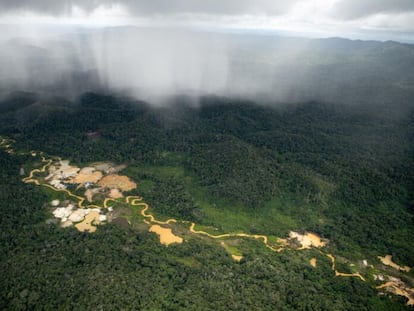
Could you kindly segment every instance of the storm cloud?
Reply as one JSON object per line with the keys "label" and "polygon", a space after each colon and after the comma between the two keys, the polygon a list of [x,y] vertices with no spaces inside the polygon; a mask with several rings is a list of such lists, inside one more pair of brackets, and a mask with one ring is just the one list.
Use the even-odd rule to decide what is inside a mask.
{"label": "storm cloud", "polygon": [[[102,6],[110,7],[116,5],[123,5],[132,15],[139,16],[153,14],[165,15],[186,13],[214,15],[282,15],[286,14],[298,3],[315,3],[319,6],[331,6],[331,12],[333,16],[343,19],[355,19],[380,13],[383,14],[394,14],[412,12],[414,11],[414,1],[410,0],[338,0],[334,1],[296,0],[282,0],[278,1],[268,0],[170,0],[153,0],[149,1],[143,0],[63,0],[59,1],[53,0],[4,0],[0,2],[0,14],[6,14],[10,12],[34,12],[54,15],[71,14],[72,9],[76,7],[88,12],[90,12]],[[313,15],[316,12],[308,12]]]}
{"label": "storm cloud", "polygon": [[[357,102],[368,97],[364,92],[368,89],[380,101],[394,90],[385,89],[383,85],[399,84],[397,92],[401,94],[401,86],[411,85],[413,78],[407,66],[397,58],[394,49],[402,49],[407,57],[406,63],[413,63],[411,49],[403,45],[386,44],[382,45],[370,44],[366,46],[379,62],[373,67],[357,42],[337,40],[320,41],[284,39],[267,30],[280,29],[294,32],[301,28],[306,36],[313,30],[323,29],[325,37],[344,37],[386,40],[402,38],[408,41],[414,41],[414,2],[403,0],[388,1],[374,0],[359,1],[355,0],[296,0],[284,1],[262,0],[138,0],[62,0],[0,0],[0,90],[18,89],[75,94],[94,89],[130,93],[138,98],[176,94],[213,94],[267,99],[286,102],[313,100]],[[110,16],[116,16],[125,19],[125,23],[111,24]],[[103,27],[95,27],[94,18],[103,18]],[[132,23],[141,19],[150,23]],[[385,95],[377,90],[387,90]],[[32,16],[37,20],[31,25]]]}
{"label": "storm cloud", "polygon": [[355,19],[377,14],[384,14],[388,15],[405,13],[410,12],[414,12],[414,1],[410,0],[366,0],[362,1],[358,0],[340,0],[334,5],[333,10],[335,16],[344,19]]}
{"label": "storm cloud", "polygon": [[262,0],[228,0],[224,1],[220,0],[167,0],[153,0],[149,1],[141,0],[136,1],[132,0],[121,0],[117,1],[111,0],[103,0],[99,1],[93,0],[65,0],[61,1],[51,0],[6,0],[0,2],[0,9],[2,13],[24,11],[54,14],[69,14],[74,6],[87,11],[91,11],[101,6],[124,5],[133,15],[158,14],[192,13],[203,14],[233,15],[248,14],[262,14],[277,15],[285,13],[297,0],[284,0],[280,1]]}
{"label": "storm cloud", "polygon": [[414,41],[414,0],[300,0],[147,0],[6,0],[1,0],[0,5],[0,16],[3,24],[14,24],[25,25],[33,23],[38,24],[64,24],[110,26],[141,25],[160,26],[176,26],[190,28],[194,27],[234,29],[252,29],[292,31],[301,34],[323,37],[335,36],[356,38],[388,40],[400,40],[401,37],[410,42]]}

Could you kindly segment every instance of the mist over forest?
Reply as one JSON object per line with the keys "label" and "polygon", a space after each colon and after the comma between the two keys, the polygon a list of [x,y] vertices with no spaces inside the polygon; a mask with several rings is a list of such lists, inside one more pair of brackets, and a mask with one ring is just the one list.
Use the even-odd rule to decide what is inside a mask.
{"label": "mist over forest", "polygon": [[382,105],[407,106],[414,93],[414,45],[393,42],[351,40],[338,38],[314,39],[287,37],[266,33],[211,32],[199,30],[132,27],[92,28],[59,28],[54,30],[35,27],[31,32],[13,29],[4,32],[0,41],[0,87],[2,91],[20,90],[75,97],[87,91],[125,94],[159,104],[164,97],[186,94],[191,96],[214,95],[251,99],[272,104],[310,101],[314,100],[330,103]]}
{"label": "mist over forest", "polygon": [[414,43],[414,2],[410,0],[195,0],[0,0],[0,310],[282,310],[401,311],[414,309]]}

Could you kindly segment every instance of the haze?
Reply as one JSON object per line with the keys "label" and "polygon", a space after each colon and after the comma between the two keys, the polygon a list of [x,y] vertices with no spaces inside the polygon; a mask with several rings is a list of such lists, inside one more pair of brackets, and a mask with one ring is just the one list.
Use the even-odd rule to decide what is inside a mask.
{"label": "haze", "polygon": [[161,97],[178,94],[211,94],[238,97],[253,97],[275,102],[314,100],[352,102],[372,102],[388,102],[383,93],[412,92],[413,76],[407,68],[407,63],[414,63],[413,49],[411,45],[394,42],[381,43],[353,41],[338,39],[307,39],[303,36],[316,38],[341,37],[411,42],[414,31],[414,6],[411,1],[365,1],[363,6],[359,1],[330,0],[297,1],[193,1],[188,3],[180,0],[162,1],[55,1],[1,1],[0,6],[2,24],[0,58],[0,83],[2,91],[26,90],[74,96],[86,91],[95,90],[127,93],[140,98]]}

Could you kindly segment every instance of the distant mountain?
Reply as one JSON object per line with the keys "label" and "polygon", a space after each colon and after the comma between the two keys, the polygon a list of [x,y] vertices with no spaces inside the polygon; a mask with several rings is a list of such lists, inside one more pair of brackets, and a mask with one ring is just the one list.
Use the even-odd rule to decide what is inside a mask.
{"label": "distant mountain", "polygon": [[390,105],[397,109],[412,104],[414,90],[414,45],[391,42],[351,40],[338,38],[320,39],[292,38],[266,34],[238,33],[220,33],[126,27],[77,31],[73,33],[62,33],[50,39],[26,39],[10,40],[1,44],[0,55],[0,65],[3,69],[0,78],[1,90],[43,91],[56,94],[78,95],[86,91],[99,91],[108,90],[128,93],[140,98],[145,98],[178,94],[212,94],[253,99],[271,103],[284,102],[300,102],[312,100],[348,104]]}

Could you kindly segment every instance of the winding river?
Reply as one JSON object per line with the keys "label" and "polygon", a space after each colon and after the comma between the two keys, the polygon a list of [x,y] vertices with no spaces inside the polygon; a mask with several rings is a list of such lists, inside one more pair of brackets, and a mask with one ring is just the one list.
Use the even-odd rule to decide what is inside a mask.
{"label": "winding river", "polygon": [[[155,218],[155,216],[149,213],[149,205],[143,201],[142,196],[129,196],[117,199],[113,198],[105,198],[101,206],[93,204],[84,205],[86,198],[75,194],[69,190],[65,189],[58,189],[46,183],[41,183],[34,175],[38,173],[45,173],[47,169],[55,160],[60,161],[59,157],[47,159],[42,152],[30,151],[29,154],[34,157],[41,156],[41,162],[46,163],[40,168],[31,170],[28,176],[21,180],[26,183],[31,183],[51,189],[57,192],[64,192],[77,201],[77,205],[80,209],[91,208],[101,209],[110,207],[108,202],[122,202],[121,200],[125,199],[124,203],[131,206],[142,207],[140,214],[144,218],[144,222],[150,226],[149,231],[159,235],[161,243],[167,246],[173,243],[183,243],[183,238],[178,236],[173,233],[171,228],[164,227],[179,222],[185,224],[190,224],[188,230],[193,234],[206,236],[213,239],[222,239],[238,237],[252,239],[260,241],[270,250],[276,252],[280,252],[287,248],[286,239],[278,238],[279,247],[270,244],[268,236],[264,235],[241,233],[229,233],[214,235],[205,231],[197,230],[195,222],[181,221],[173,218],[162,221]],[[395,282],[388,282],[376,287],[379,289],[391,287],[397,295],[405,296],[409,299],[407,304],[412,305],[414,301],[412,297],[414,294],[414,289],[406,289],[402,290],[398,288]],[[82,232],[85,228],[90,232],[94,232],[97,228],[91,224],[99,224],[98,213],[95,212],[88,215],[84,221],[76,225]],[[367,280],[359,273],[344,273],[337,271],[335,263],[335,257],[331,254],[319,250],[321,254],[327,256],[330,260],[332,264],[331,268],[337,277],[355,277],[364,282]],[[9,139],[1,138],[0,145],[7,153],[11,154],[15,153],[11,146],[13,141]],[[303,246],[297,250],[313,247],[321,248],[325,244],[315,244],[308,247]],[[310,258],[310,265],[316,268],[316,258]],[[385,264],[391,265],[388,257],[380,258]],[[240,261],[242,256],[231,255],[235,261]],[[403,267],[398,266],[399,270],[409,271],[408,267]],[[315,234],[309,233],[310,237],[317,237]]]}

